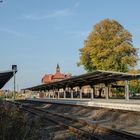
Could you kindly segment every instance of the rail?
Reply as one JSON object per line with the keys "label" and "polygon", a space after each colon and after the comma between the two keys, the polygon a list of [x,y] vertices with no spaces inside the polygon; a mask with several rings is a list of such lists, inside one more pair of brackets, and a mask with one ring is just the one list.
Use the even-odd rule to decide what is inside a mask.
{"label": "rail", "polygon": [[120,131],[103,127],[102,127],[97,124],[90,123],[90,122],[85,120],[72,117],[69,116],[64,114],[57,113],[42,109],[28,105],[23,103],[15,102],[16,105],[21,107],[21,109],[30,113],[36,115],[44,114],[45,119],[50,121],[54,123],[64,127],[65,128],[69,129],[69,130],[82,135],[85,137],[90,137],[90,139],[97,140],[102,140],[102,139],[98,134],[97,136],[96,131],[99,131],[103,133],[108,133],[106,134],[116,136],[123,139],[132,140],[140,140],[140,136],[138,135],[137,135],[123,131]]}

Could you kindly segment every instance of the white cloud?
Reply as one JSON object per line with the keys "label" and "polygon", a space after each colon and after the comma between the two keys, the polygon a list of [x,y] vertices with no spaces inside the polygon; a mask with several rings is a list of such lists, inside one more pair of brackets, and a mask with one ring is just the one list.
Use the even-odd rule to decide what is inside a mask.
{"label": "white cloud", "polygon": [[72,31],[74,32],[69,32],[70,35],[75,38],[76,37],[77,38],[78,37],[82,37],[86,38],[90,32],[88,31]]}
{"label": "white cloud", "polygon": [[13,30],[6,28],[0,28],[0,32],[4,32],[12,35],[20,37],[24,37],[24,34],[16,31],[14,30]]}
{"label": "white cloud", "polygon": [[43,20],[49,18],[54,18],[59,17],[68,16],[72,14],[69,9],[64,9],[62,10],[57,10],[49,13],[45,15],[38,15],[32,14],[24,15],[20,18],[22,19],[35,20]]}

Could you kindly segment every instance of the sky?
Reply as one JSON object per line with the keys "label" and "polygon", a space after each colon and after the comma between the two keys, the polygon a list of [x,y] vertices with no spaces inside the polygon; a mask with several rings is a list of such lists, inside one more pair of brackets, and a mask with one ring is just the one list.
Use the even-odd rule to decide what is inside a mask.
{"label": "sky", "polygon": [[[10,70],[12,64],[16,64],[18,68],[18,71],[16,75],[16,84],[17,90],[24,88],[41,84],[41,79],[44,74],[50,73],[54,73],[58,62],[61,68],[61,72],[66,73],[71,73],[74,75],[78,75],[86,72],[85,71],[82,66],[77,68],[77,63],[79,60],[80,52],[79,54],[79,49],[83,47],[83,44],[87,37],[89,33],[93,30],[93,26],[98,23],[102,20],[107,18],[116,20],[128,30],[133,36],[133,43],[134,47],[139,48],[140,46],[140,4],[140,0],[3,0],[3,3],[0,3],[0,71]],[[5,85],[4,89],[13,89],[13,78]],[[140,68],[139,61],[137,67]],[[139,49],[138,51],[140,56]]]}

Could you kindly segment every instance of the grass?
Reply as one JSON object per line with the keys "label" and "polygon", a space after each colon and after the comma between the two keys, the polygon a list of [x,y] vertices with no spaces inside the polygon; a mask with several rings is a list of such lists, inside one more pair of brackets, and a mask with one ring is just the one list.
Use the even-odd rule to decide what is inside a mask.
{"label": "grass", "polygon": [[0,140],[38,140],[40,135],[40,129],[41,125],[40,121],[41,122],[40,118],[36,118],[32,119],[29,115],[22,112],[15,107],[10,105],[10,104],[5,103],[4,101],[0,101]]}

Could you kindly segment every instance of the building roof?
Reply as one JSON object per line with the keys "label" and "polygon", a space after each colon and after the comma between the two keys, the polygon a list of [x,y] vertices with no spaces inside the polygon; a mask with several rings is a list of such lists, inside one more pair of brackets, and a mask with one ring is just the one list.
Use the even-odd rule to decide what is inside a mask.
{"label": "building roof", "polygon": [[64,74],[60,72],[60,68],[59,64],[57,64],[56,69],[56,73],[54,74],[45,74],[42,79],[42,83],[46,83],[45,84],[53,82],[62,80],[63,79],[71,77],[71,75],[69,74]]}
{"label": "building roof", "polygon": [[0,72],[0,90],[13,76],[13,70],[9,71],[6,71]]}
{"label": "building roof", "polygon": [[53,79],[62,79],[66,78],[65,74],[59,73],[61,72],[57,72],[53,75]]}
{"label": "building roof", "polygon": [[72,76],[74,77],[68,78],[60,81],[52,82],[54,83],[44,84],[39,85],[32,87],[24,89],[27,90],[34,90],[32,91],[41,90],[46,90],[58,88],[59,90],[59,88],[74,87],[79,86],[79,87],[87,85],[96,85],[102,83],[107,84],[118,81],[131,80],[136,79],[140,79],[140,74],[130,74],[118,72],[106,71],[100,70],[96,70],[98,71],[95,71],[88,73],[77,76]]}

